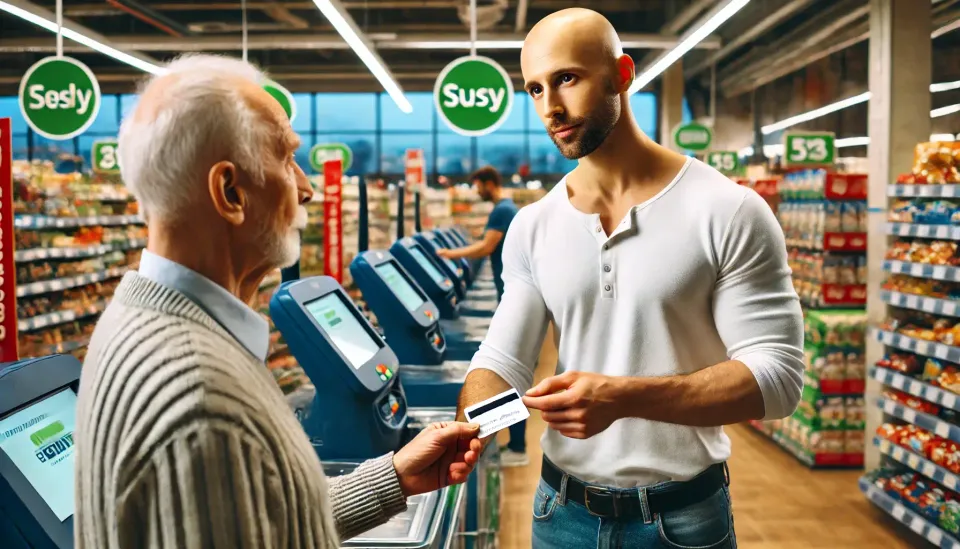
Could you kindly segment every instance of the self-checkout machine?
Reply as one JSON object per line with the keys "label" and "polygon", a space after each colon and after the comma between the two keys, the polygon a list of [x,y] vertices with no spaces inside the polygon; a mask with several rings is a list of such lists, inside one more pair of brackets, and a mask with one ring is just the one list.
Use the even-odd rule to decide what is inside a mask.
{"label": "self-checkout machine", "polygon": [[[397,450],[430,423],[455,419],[452,411],[414,410],[409,407],[401,378],[402,370],[396,355],[352,301],[335,277],[325,276],[290,279],[297,269],[286,269],[283,281],[270,301],[270,315],[298,362],[317,389],[312,404],[301,416],[301,423],[330,477],[351,472],[362,461]],[[408,509],[386,523],[345,542],[343,547],[441,548],[462,547],[466,539],[463,532],[466,525],[466,487],[454,486],[408,498]],[[324,165],[325,201],[339,198],[340,163],[335,161]]]}
{"label": "self-checkout machine", "polygon": [[7,549],[65,549],[73,547],[74,481],[74,428],[81,364],[75,357],[67,355],[52,355],[47,357],[0,364],[0,547]]}

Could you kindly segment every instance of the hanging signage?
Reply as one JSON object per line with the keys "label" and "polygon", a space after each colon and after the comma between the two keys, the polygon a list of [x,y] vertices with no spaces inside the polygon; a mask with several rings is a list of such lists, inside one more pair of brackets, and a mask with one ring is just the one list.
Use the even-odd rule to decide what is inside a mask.
{"label": "hanging signage", "polygon": [[734,151],[713,151],[706,154],[706,160],[707,164],[725,175],[734,175],[740,172],[740,165],[738,152]]}
{"label": "hanging signage", "polygon": [[94,75],[86,65],[71,57],[47,57],[37,62],[28,69],[21,81],[19,91],[19,105],[27,124],[41,136],[54,140],[68,140],[84,132],[95,120],[101,105],[100,88]]}
{"label": "hanging signage", "polygon": [[511,110],[514,96],[512,81],[508,73],[494,60],[479,56],[466,56],[453,61],[442,70],[435,83],[434,98],[437,109],[444,122],[456,133],[467,136],[482,136],[493,132],[505,122]]}
{"label": "hanging signage", "polygon": [[341,162],[342,172],[347,172],[352,165],[352,151],[346,144],[340,143],[326,143],[314,145],[309,152],[309,161],[312,168],[319,173],[324,173],[324,165],[330,161],[336,160]]}
{"label": "hanging signage", "polygon": [[788,166],[817,166],[832,165],[835,160],[835,135],[831,132],[790,132],[784,134],[784,164]]}
{"label": "hanging signage", "polygon": [[407,187],[412,190],[420,187],[425,184],[425,174],[424,151],[421,149],[407,149],[405,153],[405,180]]}
{"label": "hanging signage", "polygon": [[91,152],[91,159],[92,169],[97,173],[108,175],[120,173],[118,150],[118,142],[113,138],[94,141]]}
{"label": "hanging signage", "polygon": [[674,130],[673,135],[674,145],[681,150],[687,150],[696,152],[703,151],[709,148],[712,140],[712,132],[708,126],[695,122],[678,125]]}
{"label": "hanging signage", "polygon": [[0,118],[0,362],[10,362],[18,360],[18,334],[15,267],[14,262],[14,223],[13,206],[11,118]]}
{"label": "hanging signage", "polygon": [[291,93],[285,88],[279,84],[273,81],[268,81],[263,85],[264,90],[278,101],[286,113],[291,123],[296,118],[297,112],[296,103]]}
{"label": "hanging signage", "polygon": [[342,264],[343,260],[342,235],[342,163],[338,160],[330,160],[323,165],[324,183],[324,274],[333,277],[339,282],[343,282]]}

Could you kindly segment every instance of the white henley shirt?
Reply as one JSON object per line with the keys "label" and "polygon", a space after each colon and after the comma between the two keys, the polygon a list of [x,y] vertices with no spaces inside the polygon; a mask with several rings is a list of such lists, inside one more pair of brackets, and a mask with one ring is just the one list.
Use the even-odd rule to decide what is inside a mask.
{"label": "white henley shirt", "polygon": [[[633,207],[609,237],[601,226],[599,215],[580,212],[570,203],[564,179],[540,201],[519,210],[506,236],[503,252],[505,294],[469,370],[490,369],[522,393],[529,388],[547,327],[552,320],[558,348],[557,374],[572,370],[615,376],[663,376],[689,374],[730,359],[742,361],[753,373],[762,392],[766,418],[783,418],[795,411],[802,387],[804,321],[788,267],[784,236],[771,209],[753,190],[740,186],[694,158],[689,160],[671,183],[650,200]],[[730,456],[730,442],[721,427],[693,427],[631,418],[618,420],[605,431],[586,440],[568,438],[548,428],[540,441],[545,455],[561,469],[587,482],[630,489],[667,480],[686,480]]]}

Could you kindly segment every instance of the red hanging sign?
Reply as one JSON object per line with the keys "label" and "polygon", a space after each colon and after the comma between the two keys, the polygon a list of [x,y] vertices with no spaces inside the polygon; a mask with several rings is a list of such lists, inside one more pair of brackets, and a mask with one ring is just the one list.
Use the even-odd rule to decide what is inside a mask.
{"label": "red hanging sign", "polygon": [[18,346],[18,334],[15,267],[14,262],[14,224],[13,205],[11,118],[0,118],[0,362],[11,362],[19,359]]}
{"label": "red hanging sign", "polygon": [[323,163],[324,190],[324,274],[332,277],[342,284],[343,280],[342,266],[343,260],[342,231],[342,163],[339,159]]}
{"label": "red hanging sign", "polygon": [[422,149],[407,149],[405,155],[405,176],[406,188],[411,191],[421,188],[425,183],[425,175],[424,152]]}

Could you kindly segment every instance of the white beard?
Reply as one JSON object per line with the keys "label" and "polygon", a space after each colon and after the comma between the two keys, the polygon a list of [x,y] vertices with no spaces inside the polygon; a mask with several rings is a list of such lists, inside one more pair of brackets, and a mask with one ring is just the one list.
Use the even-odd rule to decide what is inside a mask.
{"label": "white beard", "polygon": [[292,227],[284,234],[266,233],[265,252],[271,259],[271,263],[282,268],[290,267],[300,259],[301,247],[300,231],[306,227],[308,220],[306,207],[299,206]]}

